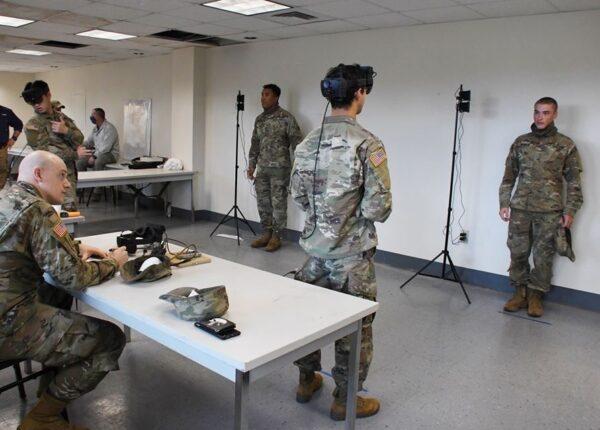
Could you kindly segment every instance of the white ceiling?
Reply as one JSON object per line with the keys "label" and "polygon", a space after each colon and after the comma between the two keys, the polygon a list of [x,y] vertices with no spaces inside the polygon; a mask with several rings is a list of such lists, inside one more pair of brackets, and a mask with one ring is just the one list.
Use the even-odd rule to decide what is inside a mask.
{"label": "white ceiling", "polygon": [[[152,33],[173,29],[220,37],[245,43],[369,29],[490,18],[600,9],[600,0],[281,0],[277,2],[290,6],[295,10],[314,16],[315,20],[307,21],[272,16],[288,10],[248,17],[207,7],[200,4],[209,0],[16,0],[0,1],[0,15],[31,19],[37,22],[18,28],[0,26],[0,71],[35,72],[168,53],[174,49],[197,45],[148,37]],[[135,35],[137,38],[121,41],[100,40],[74,35],[80,32],[96,28]],[[35,45],[45,39],[86,44],[90,46],[72,50]],[[50,51],[51,55],[35,57],[6,53],[15,48]]]}

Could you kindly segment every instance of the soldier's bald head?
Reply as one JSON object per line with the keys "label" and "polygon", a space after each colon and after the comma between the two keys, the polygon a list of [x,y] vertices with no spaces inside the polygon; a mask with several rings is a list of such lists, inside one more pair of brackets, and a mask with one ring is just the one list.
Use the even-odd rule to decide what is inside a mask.
{"label": "soldier's bald head", "polygon": [[33,183],[34,177],[35,168],[46,169],[54,169],[58,171],[63,169],[66,170],[66,166],[63,160],[54,154],[47,151],[38,150],[31,153],[24,158],[21,162],[19,168],[18,180],[30,183]]}

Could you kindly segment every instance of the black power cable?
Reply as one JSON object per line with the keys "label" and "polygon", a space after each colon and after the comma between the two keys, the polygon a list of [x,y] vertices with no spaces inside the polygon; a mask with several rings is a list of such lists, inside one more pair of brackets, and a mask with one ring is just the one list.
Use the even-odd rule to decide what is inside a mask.
{"label": "black power cable", "polygon": [[324,123],[326,116],[330,103],[328,99],[323,115],[317,148],[315,158],[315,163],[313,173],[313,205],[313,211],[314,223],[313,228],[310,234],[301,236],[302,239],[308,239],[313,235],[316,230],[317,224],[317,216],[315,200],[316,189],[317,175],[317,171],[320,148],[323,132],[324,127]]}

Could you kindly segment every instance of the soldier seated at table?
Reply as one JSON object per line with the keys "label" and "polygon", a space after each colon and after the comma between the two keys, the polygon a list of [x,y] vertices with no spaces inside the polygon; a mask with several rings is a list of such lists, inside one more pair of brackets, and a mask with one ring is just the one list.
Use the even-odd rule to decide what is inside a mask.
{"label": "soldier seated at table", "polygon": [[[67,167],[59,157],[47,151],[34,151],[22,160],[17,183],[0,191],[0,360],[34,360],[51,369],[51,377],[38,402],[22,421],[19,430],[52,430],[83,429],[66,422],[60,415],[67,404],[95,388],[109,371],[118,369],[118,359],[125,345],[125,336],[117,326],[109,322],[44,304],[37,297],[38,289],[55,289],[43,280],[46,275],[66,291],[81,291],[111,278],[128,259],[124,247],[108,252],[79,243],[72,238],[52,206],[62,203],[70,187]],[[91,257],[96,257],[96,261],[87,261]]]}

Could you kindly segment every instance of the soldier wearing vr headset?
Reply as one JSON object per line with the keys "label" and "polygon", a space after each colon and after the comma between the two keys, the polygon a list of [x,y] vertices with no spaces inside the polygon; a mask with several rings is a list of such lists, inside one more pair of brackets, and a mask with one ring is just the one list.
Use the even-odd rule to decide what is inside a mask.
{"label": "soldier wearing vr headset", "polygon": [[[292,197],[307,215],[300,243],[309,257],[297,274],[295,279],[370,300],[376,300],[376,283],[373,259],[378,241],[374,222],[383,222],[390,216],[392,204],[391,187],[385,148],[380,140],[357,123],[356,116],[361,113],[366,99],[372,88],[374,73],[371,67],[341,64],[329,70],[321,85],[322,93],[332,105],[332,114],[324,119],[322,126],[312,131],[296,149],[291,181]],[[335,365],[332,372],[336,385],[330,415],[333,420],[344,420],[346,411],[347,382],[350,340],[344,337],[335,343]],[[300,381],[297,391],[297,402],[306,403],[322,385],[322,377],[316,372],[321,369],[320,350],[295,362],[300,370]],[[359,391],[366,378],[373,353],[372,323],[374,315],[363,319],[359,376]],[[375,415],[379,410],[379,400],[357,397],[357,418]]]}
{"label": "soldier wearing vr headset", "polygon": [[68,211],[77,211],[76,199],[77,177],[76,163],[79,157],[88,156],[92,153],[82,146],[84,136],[71,119],[56,109],[52,103],[50,90],[46,82],[39,80],[27,83],[22,93],[23,99],[34,108],[35,115],[25,124],[25,131],[28,145],[35,150],[45,150],[53,153],[63,160],[67,168],[69,181],[71,186],[65,198],[63,208]]}

